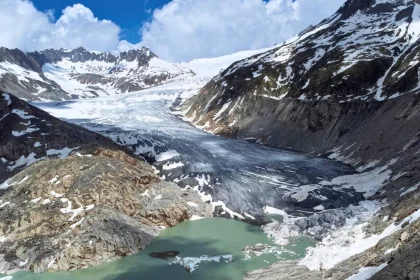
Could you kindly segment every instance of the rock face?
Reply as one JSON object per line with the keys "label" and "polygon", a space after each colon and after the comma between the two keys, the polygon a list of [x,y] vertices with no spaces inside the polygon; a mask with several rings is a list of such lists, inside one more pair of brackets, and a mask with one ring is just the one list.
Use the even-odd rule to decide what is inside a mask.
{"label": "rock face", "polygon": [[[420,168],[420,113],[419,80],[420,34],[417,25],[420,19],[420,6],[409,0],[376,0],[369,1],[349,0],[331,17],[282,45],[274,48],[265,53],[236,62],[216,77],[184,105],[184,111],[195,123],[210,131],[226,136],[242,138],[254,138],[265,144],[286,147],[323,155],[348,163],[362,172],[368,172],[382,168],[392,170],[392,175],[370,199],[386,201],[387,205],[365,230],[370,234],[380,234],[388,226],[403,227],[370,249],[337,265],[337,269],[313,274],[299,265],[277,264],[266,270],[250,274],[249,279],[322,279],[323,275],[328,279],[346,279],[365,267],[379,267],[386,264],[372,279],[418,279],[417,260],[414,251],[418,246],[417,223],[414,219],[404,225],[398,224],[419,209]],[[384,256],[384,251],[398,248],[391,254]],[[341,219],[333,222],[333,226],[342,223]],[[314,216],[309,222],[318,222]],[[301,229],[311,225],[301,224]],[[326,233],[318,232],[321,237]],[[296,278],[288,278],[292,274]]]}
{"label": "rock face", "polygon": [[[210,206],[202,202],[198,194],[192,191],[183,191],[174,184],[160,181],[149,165],[123,152],[99,149],[92,155],[75,154],[63,159],[47,159],[24,170],[10,180],[13,186],[5,190],[5,194],[1,197],[0,226],[0,270],[8,272],[19,270],[31,270],[35,272],[67,270],[78,269],[110,261],[117,258],[135,253],[145,248],[158,233],[161,227],[171,227],[195,215],[211,217],[212,213]],[[200,207],[190,207],[188,202],[196,203]]]}
{"label": "rock face", "polygon": [[136,91],[176,80],[181,80],[195,75],[191,70],[179,64],[170,63],[160,59],[147,48],[125,52],[115,55],[109,52],[103,53],[86,51],[83,47],[72,50],[59,50],[49,49],[41,52],[25,53],[17,49],[12,50],[5,48],[0,48],[0,89],[11,93],[19,97],[29,100],[62,100],[100,96]]}
{"label": "rock face", "polygon": [[263,279],[270,280],[305,280],[309,279],[314,280],[322,280],[322,272],[316,271],[311,271],[305,267],[301,266],[298,266],[297,262],[291,261],[283,261],[274,264],[269,267],[265,269],[261,269],[250,272],[248,274],[244,279],[247,280],[259,280]]}

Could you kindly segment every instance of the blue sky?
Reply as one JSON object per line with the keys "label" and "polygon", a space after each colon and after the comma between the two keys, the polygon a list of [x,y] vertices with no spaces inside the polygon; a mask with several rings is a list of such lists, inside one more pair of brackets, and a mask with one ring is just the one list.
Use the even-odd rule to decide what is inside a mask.
{"label": "blue sky", "polygon": [[161,58],[174,62],[188,61],[198,58],[223,56],[240,51],[266,48],[281,43],[297,34],[310,25],[314,25],[335,13],[346,0],[0,0],[0,46],[11,48],[18,48],[24,51],[38,51],[50,48],[62,48],[71,49],[83,47],[89,50],[119,52],[143,47],[148,47]]}
{"label": "blue sky", "polygon": [[55,19],[59,17],[63,9],[74,4],[81,3],[92,10],[97,17],[101,19],[109,19],[118,24],[121,28],[121,38],[130,42],[131,43],[137,43],[141,40],[139,33],[143,23],[151,18],[151,13],[154,9],[162,7],[165,4],[169,2],[169,0],[99,0],[34,0],[32,1],[37,9],[41,11],[54,10]]}

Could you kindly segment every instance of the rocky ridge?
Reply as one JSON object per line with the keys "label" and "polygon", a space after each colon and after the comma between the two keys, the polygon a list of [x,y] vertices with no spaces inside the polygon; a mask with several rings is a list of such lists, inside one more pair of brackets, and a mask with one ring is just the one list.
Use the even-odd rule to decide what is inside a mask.
{"label": "rocky ridge", "polygon": [[180,64],[170,63],[160,59],[152,52],[146,48],[114,54],[109,52],[92,52],[80,47],[74,50],[58,50],[50,49],[39,52],[25,53],[17,49],[0,48],[0,89],[28,100],[63,100],[110,95],[136,91],[176,80],[181,80],[195,75],[193,71]]}
{"label": "rocky ridge", "polygon": [[0,181],[2,182],[17,173],[30,164],[48,157],[57,157],[64,158],[73,151],[88,152],[94,148],[101,147],[116,150],[125,150],[107,138],[83,128],[64,122],[33,106],[24,101],[6,93],[0,93]]}

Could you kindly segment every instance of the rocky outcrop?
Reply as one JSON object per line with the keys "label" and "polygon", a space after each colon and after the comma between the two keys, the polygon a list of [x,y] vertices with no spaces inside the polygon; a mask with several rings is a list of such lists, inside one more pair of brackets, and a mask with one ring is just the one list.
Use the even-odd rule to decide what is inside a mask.
{"label": "rocky outcrop", "polygon": [[305,280],[309,279],[314,280],[322,280],[322,272],[314,271],[310,271],[307,267],[299,266],[297,262],[293,261],[283,261],[274,264],[267,268],[263,269],[256,270],[248,273],[244,280],[259,280],[263,279],[270,280]]}
{"label": "rocky outcrop", "polygon": [[183,191],[174,184],[160,181],[148,164],[122,152],[103,149],[98,149],[92,154],[83,155],[78,152],[64,159],[47,159],[24,170],[9,180],[10,187],[5,190],[0,202],[0,271],[13,272],[17,270],[30,270],[36,272],[78,269],[107,262],[117,258],[135,253],[145,248],[158,234],[161,228],[174,226],[194,215],[208,217],[212,215],[211,207],[201,201],[199,195],[192,191]]}

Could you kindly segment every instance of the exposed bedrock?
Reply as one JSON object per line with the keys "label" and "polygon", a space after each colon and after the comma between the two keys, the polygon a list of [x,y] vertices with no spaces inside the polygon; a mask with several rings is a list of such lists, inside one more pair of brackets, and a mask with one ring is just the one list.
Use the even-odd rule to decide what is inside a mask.
{"label": "exposed bedrock", "polygon": [[95,154],[89,155],[74,154],[64,159],[46,159],[24,170],[9,180],[14,185],[6,190],[0,201],[0,271],[9,272],[20,270],[30,270],[34,272],[54,271],[80,269],[107,262],[125,256],[133,254],[147,247],[163,227],[171,227],[194,216],[211,217],[212,213],[210,205],[203,203],[198,194],[192,191],[184,191],[174,184],[161,181],[149,165],[120,151],[98,150]]}

